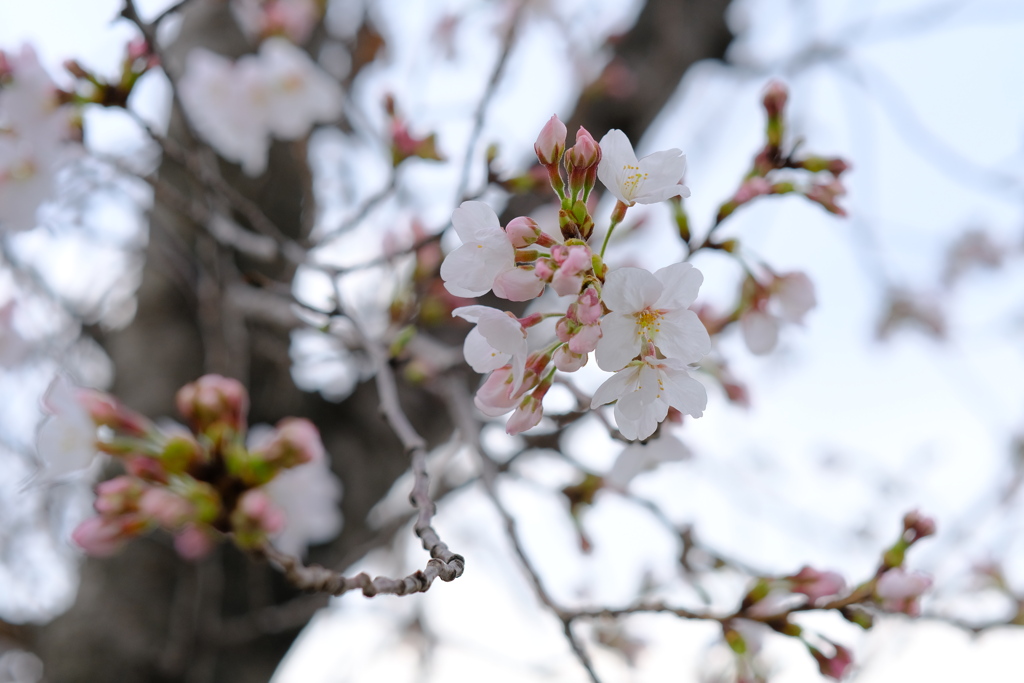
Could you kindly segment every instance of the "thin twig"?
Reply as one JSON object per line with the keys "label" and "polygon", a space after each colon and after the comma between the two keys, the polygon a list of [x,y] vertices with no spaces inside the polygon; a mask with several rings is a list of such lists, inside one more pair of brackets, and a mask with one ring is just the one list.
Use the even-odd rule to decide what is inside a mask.
{"label": "thin twig", "polygon": [[509,21],[509,26],[503,41],[502,51],[495,65],[474,116],[472,131],[467,146],[456,196],[458,202],[463,201],[468,187],[470,171],[476,147],[482,132],[487,110],[504,73],[527,2],[523,1],[519,3]]}

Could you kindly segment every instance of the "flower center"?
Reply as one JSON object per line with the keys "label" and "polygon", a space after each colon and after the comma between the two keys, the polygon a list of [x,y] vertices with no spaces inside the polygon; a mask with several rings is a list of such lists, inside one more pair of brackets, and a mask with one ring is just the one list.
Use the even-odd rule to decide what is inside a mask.
{"label": "flower center", "polygon": [[625,165],[622,170],[629,172],[624,178],[622,185],[625,194],[632,198],[635,197],[639,189],[647,178],[649,174],[640,172],[639,166]]}
{"label": "flower center", "polygon": [[634,314],[639,328],[642,334],[649,337],[652,333],[656,333],[660,331],[660,322],[663,316],[661,311],[654,310],[649,307]]}

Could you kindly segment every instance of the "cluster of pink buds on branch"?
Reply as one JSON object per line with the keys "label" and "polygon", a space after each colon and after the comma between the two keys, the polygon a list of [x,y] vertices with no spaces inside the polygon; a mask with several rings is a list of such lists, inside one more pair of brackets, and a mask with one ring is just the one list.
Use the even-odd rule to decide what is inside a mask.
{"label": "cluster of pink buds on branch", "polygon": [[125,541],[159,528],[173,534],[178,553],[189,560],[206,555],[221,538],[230,538],[242,549],[258,549],[272,539],[288,552],[301,553],[306,543],[325,540],[336,534],[340,521],[336,508],[340,488],[330,472],[319,434],[313,423],[301,418],[285,418],[274,428],[265,427],[250,435],[247,421],[248,393],[237,380],[209,374],[178,390],[176,405],[189,426],[160,427],[106,394],[74,387],[60,377],[46,399],[51,416],[39,430],[39,452],[56,475],[88,465],[98,450],[116,458],[125,472],[96,486],[96,516],[83,521],[72,534],[73,540],[89,554],[105,556],[118,550]]}

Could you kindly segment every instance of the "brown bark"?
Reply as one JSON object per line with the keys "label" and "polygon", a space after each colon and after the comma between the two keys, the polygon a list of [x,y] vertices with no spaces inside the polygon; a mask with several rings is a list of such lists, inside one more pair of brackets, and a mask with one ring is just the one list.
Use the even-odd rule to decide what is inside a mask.
{"label": "brown bark", "polygon": [[[134,323],[103,340],[118,369],[115,393],[131,406],[149,415],[172,415],[175,389],[205,372],[218,372],[245,380],[252,392],[252,421],[273,422],[290,414],[308,416],[320,427],[335,470],[344,482],[344,533],[312,559],[329,564],[341,558],[351,561],[375,538],[365,516],[409,464],[399,443],[379,416],[373,384],[365,384],[339,405],[297,390],[290,379],[287,331],[248,319],[223,303],[224,288],[241,271],[287,282],[292,270],[284,262],[259,266],[234,257],[171,207],[158,202],[153,209],[147,260]],[[298,617],[255,622],[248,629],[236,619],[252,611],[297,597],[277,574],[226,546],[198,566],[179,561],[165,538],[137,541],[115,558],[85,561],[78,599],[72,610],[32,634],[33,643],[45,663],[47,680],[57,683],[124,683],[166,681],[243,683],[268,680],[309,613],[306,607],[323,603],[314,599],[292,604]],[[574,120],[597,132],[616,126],[636,140],[659,111],[689,65],[698,59],[721,57],[729,38],[722,17],[726,0],[651,0],[634,28],[617,43],[616,52],[642,85],[626,100],[597,93],[582,99]],[[286,234],[297,239],[303,234],[303,164],[294,147],[278,144],[273,147],[268,173],[254,181],[225,166],[226,177]],[[180,59],[187,47],[198,43],[230,55],[246,49],[222,3],[211,0],[190,5],[181,34],[190,43],[177,45],[167,67],[180,70]],[[428,398],[409,390],[404,398],[408,415],[427,440],[440,440],[449,428]],[[163,163],[160,176],[186,193],[199,192],[195,179],[170,160]]]}

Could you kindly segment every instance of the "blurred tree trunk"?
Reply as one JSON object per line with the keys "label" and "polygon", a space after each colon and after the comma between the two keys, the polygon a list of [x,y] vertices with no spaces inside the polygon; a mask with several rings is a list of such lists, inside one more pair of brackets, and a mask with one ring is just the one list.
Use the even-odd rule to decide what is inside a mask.
{"label": "blurred tree trunk", "polygon": [[[151,416],[174,415],[173,396],[178,387],[209,371],[241,378],[251,389],[253,422],[273,422],[290,414],[308,416],[320,427],[335,470],[344,482],[344,530],[339,540],[313,554],[313,560],[329,564],[354,559],[375,536],[365,521],[369,510],[408,466],[402,448],[378,415],[373,386],[364,385],[339,405],[295,389],[290,376],[288,329],[246,316],[229,302],[228,286],[242,270],[287,282],[292,274],[290,265],[244,263],[214,243],[201,228],[159,200],[153,209],[147,259],[134,323],[104,340],[118,372],[115,393],[131,406]],[[77,603],[70,611],[32,634],[50,683],[132,683],[146,681],[253,683],[267,681],[313,609],[327,601],[317,597],[300,599],[275,573],[226,546],[198,565],[178,561],[166,537],[136,541],[115,558],[85,561]],[[616,126],[637,140],[670,96],[687,67],[698,59],[721,57],[730,38],[723,19],[726,0],[650,0],[634,28],[615,44],[619,63],[632,73],[637,87],[627,94],[594,91],[583,97],[573,120],[597,132]],[[275,143],[266,175],[252,180],[225,166],[225,177],[291,238],[302,237],[306,171],[299,148]],[[247,49],[223,1],[207,0],[189,5],[179,40],[168,57],[168,69],[179,74],[186,49],[201,44],[223,54],[236,55]],[[409,417],[429,440],[440,440],[448,429],[426,397],[409,390],[404,397]],[[195,180],[170,160],[163,161],[159,176],[189,196],[201,196]],[[288,602],[292,615],[258,610]],[[171,136],[182,137],[181,121],[174,122]],[[263,617],[249,622],[238,621],[253,612]],[[434,589],[458,590],[457,584]]]}

